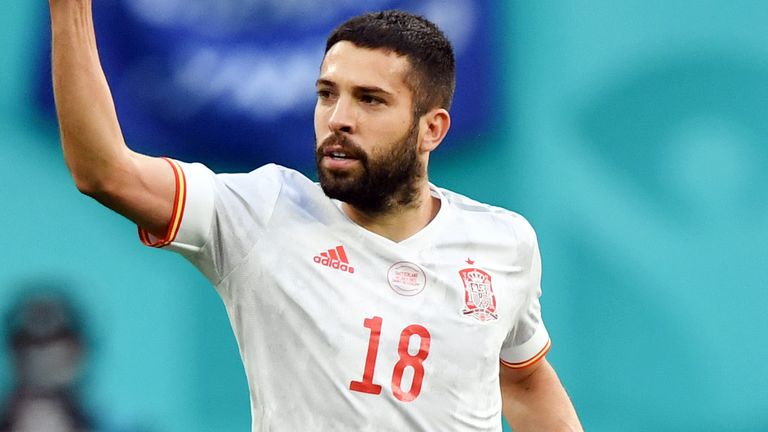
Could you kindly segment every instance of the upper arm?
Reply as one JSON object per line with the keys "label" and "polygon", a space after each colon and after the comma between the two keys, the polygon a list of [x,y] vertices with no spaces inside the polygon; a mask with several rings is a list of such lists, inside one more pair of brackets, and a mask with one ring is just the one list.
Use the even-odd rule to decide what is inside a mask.
{"label": "upper arm", "polygon": [[542,358],[532,364],[522,368],[514,368],[507,366],[502,363],[500,365],[499,375],[501,388],[503,393],[505,388],[519,385],[529,378],[542,367],[551,367],[546,359],[547,358]]}
{"label": "upper arm", "polygon": [[554,369],[545,358],[523,369],[512,369],[501,365],[500,376],[500,382],[503,414],[510,426],[516,431],[583,431],[574,408]]}
{"label": "upper arm", "polygon": [[541,358],[543,359],[523,368],[513,368],[500,364],[499,379],[502,401],[502,411],[505,418],[510,422],[522,410],[527,398],[527,394],[536,384],[538,378],[542,375],[546,375],[548,371],[551,367],[545,358]]}
{"label": "upper arm", "polygon": [[163,236],[170,221],[176,196],[180,173],[168,160],[140,154],[127,149],[121,158],[116,158],[105,175],[101,175],[98,182],[80,188],[82,192],[96,199],[101,203],[126,217],[151,234]]}

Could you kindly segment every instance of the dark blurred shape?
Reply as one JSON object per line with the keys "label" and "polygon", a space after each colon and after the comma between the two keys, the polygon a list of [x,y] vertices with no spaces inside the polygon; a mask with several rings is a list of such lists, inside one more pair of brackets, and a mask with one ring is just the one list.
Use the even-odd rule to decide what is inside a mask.
{"label": "dark blurred shape", "polygon": [[77,312],[67,298],[60,292],[48,286],[36,286],[8,311],[6,316],[7,342],[12,358],[15,381],[13,390],[6,398],[0,414],[0,432],[78,432],[94,430],[94,424],[81,405],[77,390],[77,384],[87,351]]}

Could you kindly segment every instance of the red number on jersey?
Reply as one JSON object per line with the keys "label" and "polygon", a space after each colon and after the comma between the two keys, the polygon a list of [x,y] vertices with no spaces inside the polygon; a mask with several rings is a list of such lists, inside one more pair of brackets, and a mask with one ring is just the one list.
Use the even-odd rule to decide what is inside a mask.
{"label": "red number on jersey", "polygon": [[[398,352],[400,359],[396,364],[393,372],[392,381],[392,390],[395,397],[399,400],[405,402],[413,401],[420,393],[424,377],[424,372],[423,361],[427,358],[429,351],[431,338],[427,329],[422,326],[413,324],[407,327],[402,331],[398,348]],[[409,392],[403,392],[401,385],[402,383],[402,378],[405,368],[409,366],[413,368],[414,372],[413,378]],[[420,339],[420,346],[418,351],[415,355],[411,355],[408,351],[410,340],[412,335],[418,335]]]}
{"label": "red number on jersey", "polygon": [[350,386],[350,390],[366,393],[375,394],[380,394],[381,390],[381,386],[373,383],[373,377],[376,361],[379,344],[379,339],[381,331],[382,321],[382,317],[373,317],[364,320],[364,327],[371,329],[364,371],[362,381],[351,381]]}
{"label": "red number on jersey", "polygon": [[[391,383],[394,396],[402,402],[409,402],[415,400],[421,392],[424,376],[424,369],[423,364],[429,353],[431,338],[430,333],[422,326],[414,324],[405,328],[401,333],[398,347],[399,361],[395,364]],[[375,316],[364,320],[364,327],[370,329],[370,334],[364,372],[362,381],[350,381],[349,390],[372,394],[380,394],[382,387],[373,383],[373,379],[383,318]],[[409,392],[404,392],[402,388],[403,373],[407,367],[411,367],[413,371],[413,377]],[[415,335],[419,336],[420,342],[419,350],[415,355],[411,355],[408,350],[411,338]]]}

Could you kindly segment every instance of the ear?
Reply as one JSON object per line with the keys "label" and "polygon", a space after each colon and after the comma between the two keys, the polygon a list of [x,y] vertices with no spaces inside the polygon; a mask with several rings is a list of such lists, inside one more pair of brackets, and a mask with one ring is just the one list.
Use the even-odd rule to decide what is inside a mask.
{"label": "ear", "polygon": [[420,120],[421,126],[420,134],[421,136],[419,150],[421,152],[430,152],[436,149],[445,137],[450,127],[451,120],[448,111],[442,108],[434,108],[422,116]]}

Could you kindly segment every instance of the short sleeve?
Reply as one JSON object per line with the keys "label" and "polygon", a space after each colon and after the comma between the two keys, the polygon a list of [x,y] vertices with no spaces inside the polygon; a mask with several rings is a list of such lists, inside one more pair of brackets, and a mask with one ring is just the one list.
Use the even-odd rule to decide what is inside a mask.
{"label": "short sleeve", "polygon": [[215,285],[234,268],[238,265],[255,243],[267,225],[281,189],[282,180],[281,171],[276,165],[270,164],[246,174],[216,174],[202,164],[196,163],[190,164],[166,159],[172,166],[176,180],[176,191],[173,211],[165,237],[157,238],[139,228],[139,235],[142,242],[148,246],[159,247],[177,252],[186,257]]}
{"label": "short sleeve", "polygon": [[525,303],[521,309],[513,326],[502,346],[500,358],[502,364],[511,368],[522,368],[532,365],[544,357],[551,347],[549,335],[542,319],[540,302],[541,290],[540,284],[541,280],[541,260],[538,246],[534,233],[532,243],[530,264],[528,267],[526,280],[528,293]]}
{"label": "short sleeve", "polygon": [[172,214],[165,236],[161,238],[152,235],[139,227],[139,236],[142,243],[148,246],[159,248],[165,248],[185,254],[198,252],[205,243],[208,237],[214,210],[214,196],[213,183],[214,173],[202,164],[188,164],[169,159],[165,159],[171,166],[175,177],[176,187]]}

